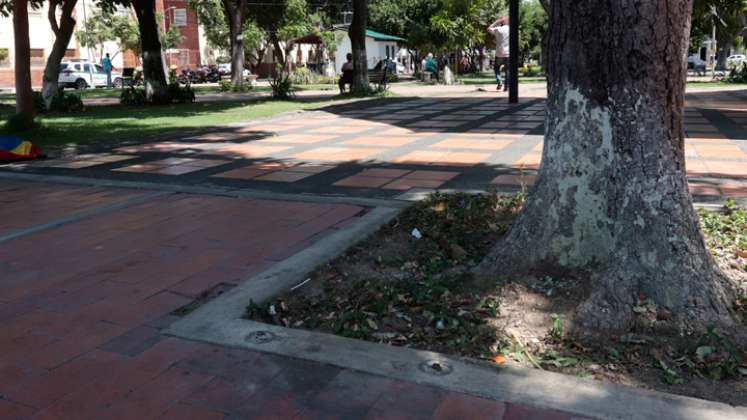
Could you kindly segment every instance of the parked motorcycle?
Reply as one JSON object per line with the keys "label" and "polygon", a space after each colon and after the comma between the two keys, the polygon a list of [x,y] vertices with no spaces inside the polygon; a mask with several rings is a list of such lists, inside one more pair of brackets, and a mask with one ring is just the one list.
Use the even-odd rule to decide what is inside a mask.
{"label": "parked motorcycle", "polygon": [[199,83],[199,76],[195,71],[188,68],[184,68],[181,72],[177,79],[179,83],[185,85],[190,84]]}
{"label": "parked motorcycle", "polygon": [[220,72],[217,67],[217,66],[212,65],[214,66],[209,66],[205,68],[205,78],[207,82],[212,83],[216,83],[220,81],[222,76]]}

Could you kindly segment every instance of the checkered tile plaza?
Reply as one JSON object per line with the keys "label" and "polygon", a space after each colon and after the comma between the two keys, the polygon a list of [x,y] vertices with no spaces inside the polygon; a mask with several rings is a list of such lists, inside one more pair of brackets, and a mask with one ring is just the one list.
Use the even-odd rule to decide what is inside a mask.
{"label": "checkered tile plaza", "polygon": [[[542,156],[544,100],[540,98],[526,99],[512,106],[503,98],[436,97],[432,98],[395,98],[338,105],[276,118],[171,136],[154,141],[100,148],[80,155],[11,166],[10,170],[131,180],[213,185],[280,192],[392,198],[410,190],[483,190],[492,186],[500,190],[512,191],[532,185]],[[743,143],[747,131],[747,111],[739,105],[742,92],[722,92],[720,99],[701,93],[691,96],[685,114],[687,169],[693,195],[704,201],[747,196],[744,178],[747,173],[747,147]]]}

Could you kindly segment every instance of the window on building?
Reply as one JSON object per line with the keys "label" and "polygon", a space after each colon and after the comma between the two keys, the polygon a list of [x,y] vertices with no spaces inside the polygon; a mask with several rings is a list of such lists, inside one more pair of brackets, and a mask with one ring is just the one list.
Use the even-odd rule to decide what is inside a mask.
{"label": "window on building", "polygon": [[173,25],[176,26],[186,26],[187,24],[187,13],[186,9],[174,9],[173,17],[174,17],[173,21]]}
{"label": "window on building", "polygon": [[10,67],[10,52],[8,48],[0,48],[0,68],[9,67]]}
{"label": "window on building", "polygon": [[43,66],[45,61],[44,49],[37,49],[34,48],[30,49],[30,62],[31,66]]}
{"label": "window on building", "polygon": [[188,49],[181,49],[179,52],[179,63],[181,67],[187,67],[189,66],[190,50]]}
{"label": "window on building", "polygon": [[66,49],[64,56],[66,58],[77,58],[77,51],[74,49]]}

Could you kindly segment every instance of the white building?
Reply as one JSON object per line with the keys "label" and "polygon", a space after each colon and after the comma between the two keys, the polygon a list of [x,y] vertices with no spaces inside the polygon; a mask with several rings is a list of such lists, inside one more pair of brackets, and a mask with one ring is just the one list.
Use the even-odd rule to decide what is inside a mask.
{"label": "white building", "polygon": [[[385,34],[370,30],[366,30],[366,52],[368,63],[368,68],[372,68],[381,60],[388,58],[394,60],[400,57],[401,44],[407,40],[396,36]],[[337,47],[335,54],[335,69],[337,73],[341,72],[342,65],[346,62],[346,55],[352,52],[352,45],[346,29],[336,29],[335,33],[338,40]]]}

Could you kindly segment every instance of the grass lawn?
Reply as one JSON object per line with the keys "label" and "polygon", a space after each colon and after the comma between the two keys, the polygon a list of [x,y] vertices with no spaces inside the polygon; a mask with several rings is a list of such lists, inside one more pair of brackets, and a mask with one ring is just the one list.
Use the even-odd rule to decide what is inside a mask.
{"label": "grass lawn", "polygon": [[722,81],[687,81],[687,87],[709,88],[710,87],[714,88],[729,87],[733,87],[738,86],[747,87],[747,84],[737,83],[733,83]]}
{"label": "grass lawn", "polygon": [[[118,98],[121,93],[121,89],[112,89],[97,88],[93,89],[86,89],[82,90],[70,89],[65,89],[65,92],[78,94],[83,98]],[[212,86],[192,85],[193,88],[196,94],[207,94],[220,93],[220,88],[217,86]],[[0,103],[12,104],[15,100],[15,94],[9,94],[0,94]],[[269,92],[270,90],[269,86],[257,86],[251,92]]]}
{"label": "grass lawn", "polygon": [[[0,128],[0,134],[15,134],[43,146],[58,145],[71,143],[82,144],[136,138],[155,134],[194,128],[204,128],[256,118],[267,117],[285,112],[312,109],[329,104],[336,99],[331,98],[327,100],[303,101],[305,100],[283,101],[266,100],[258,101],[217,102],[145,107],[105,106],[88,107],[82,113],[62,114],[53,113],[41,116],[37,119],[39,127],[30,131],[18,133],[10,133],[4,128]],[[0,120],[5,120],[15,111],[9,106],[0,106]]]}

